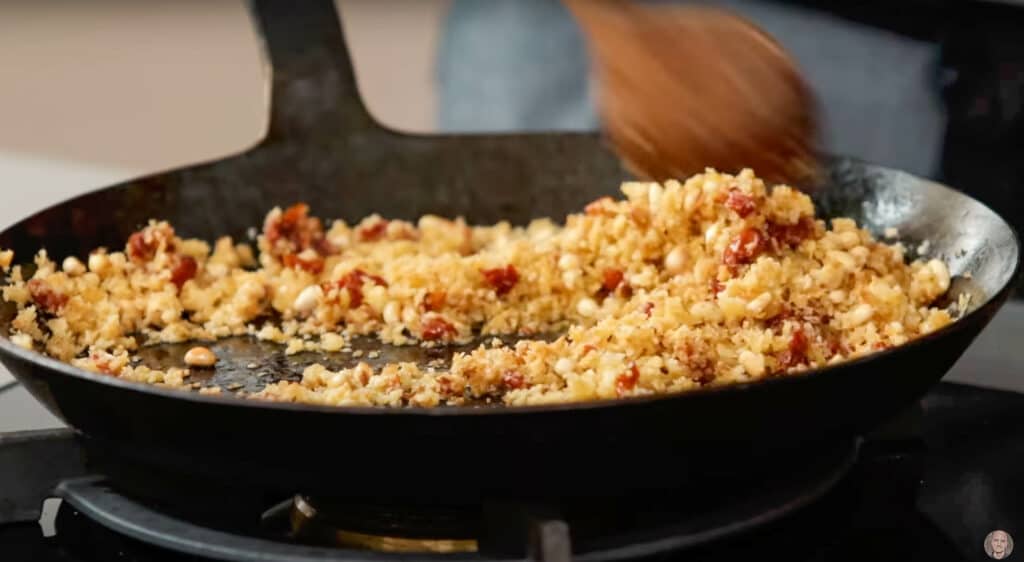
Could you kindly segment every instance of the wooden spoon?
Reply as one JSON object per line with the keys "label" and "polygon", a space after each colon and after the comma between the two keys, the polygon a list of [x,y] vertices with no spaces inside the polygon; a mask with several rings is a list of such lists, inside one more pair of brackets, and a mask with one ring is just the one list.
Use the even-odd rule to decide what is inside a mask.
{"label": "wooden spoon", "polygon": [[744,168],[752,168],[758,176],[772,183],[809,184],[817,170],[813,147],[817,133],[816,102],[791,58],[776,41],[747,20],[723,10],[706,7],[667,5],[644,5],[618,0],[565,0],[588,39],[595,73],[600,87],[599,108],[605,132],[630,172],[650,180],[683,179],[708,167],[733,174]]}

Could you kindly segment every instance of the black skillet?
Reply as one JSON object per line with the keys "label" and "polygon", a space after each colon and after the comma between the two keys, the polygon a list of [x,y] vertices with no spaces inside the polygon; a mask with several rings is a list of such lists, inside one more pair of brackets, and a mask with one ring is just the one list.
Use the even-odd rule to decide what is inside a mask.
{"label": "black skillet", "polygon": [[[706,475],[753,475],[799,450],[826,440],[850,439],[918,400],[948,370],[1004,302],[1018,266],[1018,240],[1008,224],[985,206],[950,188],[903,173],[837,157],[829,161],[827,181],[814,192],[822,214],[851,216],[877,232],[895,226],[908,246],[928,239],[931,254],[947,261],[956,277],[949,296],[972,295],[967,314],[953,325],[907,345],[806,375],[687,394],[557,406],[412,409],[337,408],[263,402],[163,389],[88,373],[0,340],[0,358],[32,394],[77,431],[92,452],[90,460],[112,475],[130,465],[149,475],[187,476],[220,486],[260,485],[315,494],[431,501],[472,501],[484,494],[592,495],[701,482]],[[410,220],[424,213],[466,217],[477,224],[505,219],[520,223],[539,216],[561,217],[601,195],[614,194],[624,173],[596,136],[580,134],[447,136],[402,135],[376,125],[360,102],[332,0],[293,2],[263,0],[253,3],[274,68],[269,131],[257,147],[228,159],[139,179],[78,197],[28,218],[0,234],[0,246],[14,249],[22,262],[43,246],[54,256],[83,255],[96,246],[118,247],[148,218],[168,219],[183,236],[211,239],[226,233],[242,239],[270,207],[306,200],[321,217],[354,220],[372,212]],[[232,339],[213,347],[221,357],[211,383],[255,388],[269,379],[294,377],[317,356],[284,357],[279,347]],[[181,362],[181,349],[156,348],[146,360],[167,366]],[[427,361],[419,348],[383,349],[383,361],[397,356]],[[9,305],[0,324],[6,334],[10,317]],[[245,365],[258,362],[258,381]]]}

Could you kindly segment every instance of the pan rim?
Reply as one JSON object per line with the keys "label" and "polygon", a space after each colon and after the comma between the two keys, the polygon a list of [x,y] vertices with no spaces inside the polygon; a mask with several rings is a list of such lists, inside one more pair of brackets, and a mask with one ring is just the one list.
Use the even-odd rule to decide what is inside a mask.
{"label": "pan rim", "polygon": [[[637,407],[657,402],[692,399],[731,393],[739,393],[799,383],[804,380],[818,380],[831,376],[841,376],[842,372],[863,364],[911,351],[961,329],[964,323],[1001,306],[1008,296],[1013,281],[1019,276],[1022,264],[1020,236],[1007,220],[984,203],[947,185],[900,170],[845,156],[827,155],[826,160],[833,164],[845,162],[868,167],[878,172],[903,175],[928,185],[930,189],[939,189],[966,198],[998,219],[1009,233],[1014,253],[1014,262],[1011,272],[1000,287],[975,308],[948,325],[904,344],[838,363],[789,375],[684,391],[621,398],[522,406],[506,406],[500,405],[480,407],[452,406],[419,407],[353,406],[337,406],[243,398],[232,395],[205,395],[181,388],[162,387],[154,384],[125,380],[91,372],[56,359],[34,350],[28,350],[16,345],[8,337],[0,337],[0,353],[30,364],[93,383],[111,386],[123,390],[148,394],[158,398],[181,400],[223,407],[364,416],[405,416],[421,418],[475,416],[494,416],[566,413],[570,412]],[[56,203],[39,212],[58,207],[82,195]],[[4,230],[15,228],[27,219],[22,219]],[[121,184],[89,192],[119,188]]]}

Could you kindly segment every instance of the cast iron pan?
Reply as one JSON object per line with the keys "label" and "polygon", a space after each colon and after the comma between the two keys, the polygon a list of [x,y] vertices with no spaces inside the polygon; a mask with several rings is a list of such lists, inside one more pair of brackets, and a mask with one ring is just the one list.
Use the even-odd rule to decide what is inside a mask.
{"label": "cast iron pan", "polygon": [[[92,452],[90,460],[112,474],[130,465],[151,476],[185,474],[220,487],[257,485],[312,494],[450,502],[474,501],[484,495],[595,495],[702,482],[704,478],[755,474],[804,448],[826,440],[849,439],[913,403],[948,370],[1003,303],[1018,266],[1018,240],[1009,225],[985,206],[950,188],[903,173],[842,158],[830,159],[827,180],[814,193],[824,216],[848,215],[877,232],[895,226],[909,247],[928,239],[932,255],[946,260],[955,276],[950,298],[966,292],[973,296],[967,315],[949,327],[904,346],[805,375],[686,394],[557,406],[412,409],[337,408],[265,402],[163,389],[88,373],[0,340],[0,359],[38,399],[80,433]],[[271,207],[306,200],[320,217],[354,220],[372,212],[410,220],[424,213],[464,217],[478,223],[507,219],[520,224],[539,216],[561,217],[601,195],[614,194],[624,173],[596,136],[582,134],[442,136],[403,135],[377,126],[360,103],[332,0],[296,3],[268,0],[254,3],[273,65],[273,102],[267,136],[254,149],[227,159],[132,181],[63,202],[0,233],[0,247],[13,248],[24,262],[42,246],[53,256],[84,255],[95,246],[122,247],[128,235],[150,218],[168,219],[182,236],[212,239],[226,233],[241,238]],[[280,347],[234,338],[213,347],[221,358],[209,383],[255,389],[271,379],[294,378],[314,359],[340,366],[351,358],[314,355],[283,356]],[[169,346],[148,351],[146,361],[165,366],[181,362],[182,349]],[[385,348],[380,360],[429,360],[419,348]],[[6,334],[11,312],[9,305],[0,324]],[[256,375],[244,366],[259,362]]]}

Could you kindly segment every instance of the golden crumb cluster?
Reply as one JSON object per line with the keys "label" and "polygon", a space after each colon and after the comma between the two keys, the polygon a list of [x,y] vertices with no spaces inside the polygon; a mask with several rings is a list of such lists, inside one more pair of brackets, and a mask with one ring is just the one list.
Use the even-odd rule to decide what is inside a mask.
{"label": "golden crumb cluster", "polygon": [[317,364],[306,369],[301,382],[271,382],[254,398],[340,405],[435,406],[484,399],[517,405],[589,400],[672,392],[783,375],[835,363],[903,343],[953,322],[949,312],[930,305],[949,288],[950,274],[941,260],[905,262],[902,245],[881,243],[849,219],[816,220],[810,197],[784,185],[769,189],[748,170],[734,176],[710,171],[681,182],[623,184],[624,200],[598,199],[560,225],[544,218],[521,228],[506,224],[479,226],[429,215],[413,223],[371,216],[352,226],[339,220],[325,226],[302,204],[268,213],[256,251],[225,237],[210,247],[206,242],[179,238],[169,223],[154,222],[130,237],[121,251],[96,250],[83,262],[71,256],[57,264],[41,250],[31,280],[15,265],[2,297],[19,305],[11,340],[84,368],[124,378],[173,386],[186,385],[188,369],[154,370],[133,363],[131,353],[147,343],[204,340],[246,334],[287,345],[287,351],[340,352],[354,335],[373,335],[389,345],[444,345],[492,335],[519,335],[518,343],[485,345],[455,356],[447,369],[401,362],[374,369],[367,362],[336,372]]}

